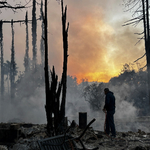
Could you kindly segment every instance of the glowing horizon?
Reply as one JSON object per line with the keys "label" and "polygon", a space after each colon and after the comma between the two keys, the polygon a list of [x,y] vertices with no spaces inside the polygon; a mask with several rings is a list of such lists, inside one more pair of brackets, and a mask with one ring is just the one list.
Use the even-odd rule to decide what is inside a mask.
{"label": "glowing horizon", "polygon": [[[121,70],[122,66],[126,63],[132,62],[141,56],[145,53],[144,44],[142,42],[135,46],[138,36],[134,34],[140,32],[141,28],[133,28],[132,26],[122,27],[122,24],[130,18],[129,14],[125,15],[122,8],[118,5],[116,5],[120,3],[116,0],[112,0],[108,2],[107,1],[103,2],[98,0],[92,1],[85,0],[81,1],[65,0],[64,4],[67,5],[67,21],[70,25],[68,35],[68,70],[67,74],[78,78],[78,83],[83,79],[88,79],[89,82],[95,81],[102,82],[107,82],[113,77],[118,76]],[[62,48],[63,50],[62,39],[61,12],[60,5],[55,1],[49,1],[48,12],[48,32],[49,63],[50,67],[55,66],[56,72],[61,77],[62,69],[62,59],[63,55]],[[15,36],[15,48],[17,67],[22,71],[24,70],[23,61],[24,56],[25,52],[25,25],[14,24]],[[3,26],[4,30],[4,60],[10,60],[11,36],[11,29],[9,24]],[[10,9],[9,11],[0,15],[7,20],[14,18],[14,20],[21,19],[25,17],[25,11],[23,11],[14,15],[12,13]],[[41,29],[41,23],[42,22],[38,21],[37,28],[37,52],[38,62],[40,62],[40,51]],[[32,60],[32,43],[31,30],[31,26],[29,23],[29,56]],[[28,10],[30,20],[32,17],[32,9]],[[40,7],[37,5],[37,16],[39,16],[39,12]],[[111,10],[110,7],[110,2],[111,4]]]}

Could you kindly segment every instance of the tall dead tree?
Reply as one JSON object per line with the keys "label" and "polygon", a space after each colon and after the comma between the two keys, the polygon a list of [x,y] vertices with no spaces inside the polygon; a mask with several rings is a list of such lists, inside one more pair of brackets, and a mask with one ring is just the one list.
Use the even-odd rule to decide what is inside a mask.
{"label": "tall dead tree", "polygon": [[[55,73],[55,69],[53,65],[53,69],[51,71],[51,82],[49,85],[49,80],[48,61],[48,52],[47,33],[47,0],[45,0],[45,15],[44,19],[45,35],[44,39],[45,43],[45,83],[46,99],[46,103],[45,107],[47,119],[47,130],[50,135],[59,134],[57,133],[63,132],[63,124],[65,116],[65,107],[66,101],[67,77],[67,66],[68,48],[68,34],[69,22],[66,29],[66,15],[67,7],[65,7],[65,11],[64,12],[63,5],[63,0],[61,1],[62,11],[62,25],[63,43],[64,58],[63,65],[63,71],[61,80],[58,84],[58,77]],[[60,96],[62,90],[62,100],[60,104]],[[54,114],[54,123],[53,125],[52,118],[52,114]]]}
{"label": "tall dead tree", "polygon": [[16,66],[15,61],[15,57],[14,42],[14,31],[13,24],[13,20],[11,20],[11,24],[12,34],[12,39],[11,54],[11,61],[10,72],[10,76],[11,90],[11,96],[12,100],[14,97],[14,93],[15,85],[14,87],[15,77],[15,66],[16,68],[15,64]]}
{"label": "tall dead tree", "polygon": [[62,80],[63,86],[62,95],[62,99],[60,113],[60,120],[64,120],[65,115],[65,111],[66,97],[67,81],[67,66],[68,50],[68,36],[69,22],[67,25],[67,29],[66,26],[66,17],[67,7],[66,5],[65,10],[64,12],[63,4],[63,0],[61,1],[62,15],[62,27],[63,43],[64,59],[63,63],[63,67]]}
{"label": "tall dead tree", "polygon": [[47,28],[47,0],[45,0],[45,16],[43,16],[44,23],[44,27],[45,31],[44,33],[45,37],[42,38],[44,38],[45,50],[45,68],[44,66],[45,72],[45,85],[46,99],[46,103],[45,107],[47,120],[47,130],[50,135],[52,130],[53,130],[52,121],[52,102],[50,100],[49,85],[49,78],[48,63],[48,40],[47,31],[48,33]]}
{"label": "tall dead tree", "polygon": [[139,35],[145,34],[144,35],[138,42],[143,39],[144,39],[145,45],[145,52],[146,52],[143,56],[139,58],[135,61],[133,62],[135,62],[142,58],[146,55],[146,59],[147,63],[143,68],[147,66],[148,82],[148,88],[149,102],[150,105],[150,43],[149,26],[149,0],[131,0],[129,1],[127,0],[126,4],[124,5],[129,8],[127,9],[130,10],[134,8],[135,8],[135,10],[133,14],[133,16],[137,16],[136,17],[126,22],[125,22],[124,26],[132,24],[132,25],[136,25],[137,27],[137,23],[138,24],[142,21],[143,21],[143,25],[144,31],[141,33],[135,33]]}
{"label": "tall dead tree", "polygon": [[37,28],[36,13],[36,0],[33,0],[32,16],[32,45],[33,49],[32,47],[33,54],[32,67],[32,68],[36,69],[37,59],[37,49],[36,45],[37,35],[36,30],[37,32]]}
{"label": "tall dead tree", "polygon": [[1,56],[1,97],[3,100],[4,92],[4,63],[3,50],[3,23],[1,19],[0,24],[0,42]]}
{"label": "tall dead tree", "polygon": [[28,12],[26,12],[25,20],[26,28],[26,48],[25,52],[24,61],[25,72],[28,72],[29,68],[29,41],[28,28]]}
{"label": "tall dead tree", "polygon": [[[42,21],[41,26],[42,31],[40,45],[41,59],[41,67],[44,68],[44,43],[43,39],[44,35],[44,23],[42,18],[43,14],[43,0],[41,0],[41,8],[40,9],[41,17],[40,17]],[[44,71],[42,68],[42,79],[44,79]]]}
{"label": "tall dead tree", "polygon": [[[150,42],[149,27],[149,4],[148,0],[146,0],[146,3],[144,3],[144,0],[142,0],[143,12],[143,20],[144,30],[145,44],[146,57],[147,63],[148,80],[148,87],[149,101],[149,105],[150,103]],[[146,4],[146,8],[144,7]]]}

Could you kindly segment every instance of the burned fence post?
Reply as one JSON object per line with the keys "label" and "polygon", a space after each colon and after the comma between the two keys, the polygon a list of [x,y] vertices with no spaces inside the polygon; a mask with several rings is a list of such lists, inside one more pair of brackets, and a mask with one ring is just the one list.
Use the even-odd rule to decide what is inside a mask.
{"label": "burned fence post", "polygon": [[87,125],[87,112],[79,112],[79,128],[84,129]]}

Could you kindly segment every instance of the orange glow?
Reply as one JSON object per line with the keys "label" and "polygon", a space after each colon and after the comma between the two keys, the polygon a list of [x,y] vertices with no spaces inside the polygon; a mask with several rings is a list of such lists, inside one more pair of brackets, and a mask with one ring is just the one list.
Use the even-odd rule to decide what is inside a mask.
{"label": "orange glow", "polygon": [[109,74],[105,72],[95,72],[91,73],[85,73],[87,74],[80,73],[74,76],[78,77],[77,78],[77,83],[80,84],[84,78],[86,80],[89,82],[105,82],[105,83],[109,82],[110,79],[115,76],[118,76],[118,73],[114,74],[109,73],[111,74]]}

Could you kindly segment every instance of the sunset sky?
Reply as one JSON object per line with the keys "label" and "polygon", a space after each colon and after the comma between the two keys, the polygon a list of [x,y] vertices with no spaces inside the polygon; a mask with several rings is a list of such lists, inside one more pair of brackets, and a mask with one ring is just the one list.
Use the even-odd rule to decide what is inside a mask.
{"label": "sunset sky", "polygon": [[[139,44],[135,45],[140,37],[133,33],[142,32],[142,24],[136,27],[130,26],[123,27],[124,22],[132,18],[132,12],[123,12],[127,9],[121,4],[123,4],[123,0],[106,0],[108,1],[100,0],[64,0],[64,5],[67,5],[67,20],[70,24],[69,29],[68,41],[69,47],[68,51],[69,55],[68,60],[68,75],[76,76],[79,83],[83,79],[88,79],[88,81],[108,82],[110,78],[119,75],[122,67],[125,63],[131,63],[145,53],[144,47],[144,43],[140,42]],[[62,40],[61,12],[61,8],[59,3],[55,0],[49,0],[48,7],[48,30],[49,40],[49,63],[50,67],[55,66],[57,74],[60,76],[62,71],[62,59],[63,55]],[[14,24],[15,36],[15,51],[16,53],[15,58],[20,71],[24,70],[23,62],[25,51],[25,24]],[[11,36],[11,28],[10,24],[4,24],[3,28],[4,44],[4,60],[10,60]],[[32,7],[22,11],[18,10],[15,14],[10,10],[2,10],[0,15],[0,19],[7,20],[16,19],[24,19],[25,15],[25,11],[28,10],[30,20],[32,17]],[[39,64],[40,62],[40,51],[41,27],[41,23],[42,22],[38,21],[37,41],[38,59]],[[31,24],[29,26],[30,54],[30,58],[32,58]],[[37,18],[39,15],[40,5],[37,5]],[[140,62],[143,67],[145,64],[145,58]],[[19,0],[12,1],[11,4],[19,2]],[[30,0],[21,0],[22,4]],[[33,4],[30,2],[29,6]],[[39,2],[40,4],[40,0],[36,0]]]}

